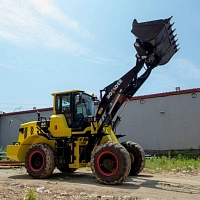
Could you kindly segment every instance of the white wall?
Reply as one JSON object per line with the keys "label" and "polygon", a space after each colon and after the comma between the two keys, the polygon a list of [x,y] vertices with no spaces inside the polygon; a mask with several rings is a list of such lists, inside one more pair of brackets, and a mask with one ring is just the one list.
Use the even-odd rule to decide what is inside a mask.
{"label": "white wall", "polygon": [[176,95],[172,95],[163,97],[149,98],[144,99],[144,104],[140,103],[140,99],[136,100],[130,102],[123,114],[121,122],[117,128],[117,133],[127,135],[126,137],[119,139],[122,141],[132,140],[140,144],[144,149],[149,150],[173,150],[196,149],[200,149],[200,92],[197,92],[196,98],[192,98],[192,93]]}

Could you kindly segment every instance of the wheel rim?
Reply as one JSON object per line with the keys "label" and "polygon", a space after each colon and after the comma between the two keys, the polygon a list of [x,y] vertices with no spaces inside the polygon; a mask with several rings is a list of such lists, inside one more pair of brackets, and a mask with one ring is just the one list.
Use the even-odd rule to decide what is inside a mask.
{"label": "wheel rim", "polygon": [[105,176],[111,176],[113,175],[118,171],[119,163],[117,156],[112,152],[108,151],[105,151],[103,152],[98,156],[97,161],[97,167],[99,172]]}
{"label": "wheel rim", "polygon": [[41,170],[44,166],[44,154],[42,152],[38,151],[35,151],[31,153],[29,159],[29,165],[31,170],[35,172],[37,172]]}

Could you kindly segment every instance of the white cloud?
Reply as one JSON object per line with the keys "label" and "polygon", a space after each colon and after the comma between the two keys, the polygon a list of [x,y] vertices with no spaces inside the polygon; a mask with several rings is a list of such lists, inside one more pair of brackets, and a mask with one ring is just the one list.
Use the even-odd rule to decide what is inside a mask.
{"label": "white cloud", "polygon": [[105,55],[98,54],[94,52],[89,52],[87,56],[81,58],[81,61],[85,64],[89,66],[103,65],[102,66],[103,68],[106,64],[106,69],[108,64],[109,65],[110,65],[111,68],[113,64],[114,65],[115,65],[119,63],[119,59],[117,58],[111,58],[105,57]]}
{"label": "white cloud", "polygon": [[86,30],[75,20],[66,15],[59,10],[53,2],[52,0],[28,0],[29,4],[33,6],[37,11],[38,12],[42,15],[52,19],[58,23],[59,23],[65,26],[76,33],[77,34],[82,37],[92,37],[91,33],[87,30]]}
{"label": "white cloud", "polygon": [[171,66],[170,66],[172,73],[173,71],[175,72],[179,79],[186,80],[195,80],[193,79],[199,80],[200,78],[200,68],[194,64],[190,61],[182,58],[177,58],[179,59],[174,59],[172,62]]}
{"label": "white cloud", "polygon": [[8,66],[10,65],[0,64],[0,67],[8,68],[12,69],[14,67]]}
{"label": "white cloud", "polygon": [[[63,33],[55,28],[53,26],[49,19],[53,19],[57,22],[61,23],[74,33],[76,37],[79,37],[81,32],[84,32],[77,21],[71,19],[58,10],[51,0],[30,0],[26,1],[14,0],[1,0],[0,3],[1,14],[0,27],[0,40],[7,40],[13,43],[13,42],[19,45],[41,45],[61,50],[76,55],[82,54],[89,51],[87,47],[81,45],[71,36],[65,32]],[[81,36],[84,37],[84,35]]]}
{"label": "white cloud", "polygon": [[54,51],[61,51],[74,56],[83,55],[80,59],[84,66],[99,65],[109,65],[118,63],[119,58],[109,58],[105,55],[94,51],[87,46],[84,45],[86,38],[89,42],[89,40],[94,38],[89,31],[84,29],[79,23],[79,22],[71,18],[61,11],[55,6],[55,1],[49,0],[1,0],[0,3],[1,14],[0,19],[0,41],[6,40],[13,44],[24,47],[23,48],[35,46],[38,48],[48,48]]}

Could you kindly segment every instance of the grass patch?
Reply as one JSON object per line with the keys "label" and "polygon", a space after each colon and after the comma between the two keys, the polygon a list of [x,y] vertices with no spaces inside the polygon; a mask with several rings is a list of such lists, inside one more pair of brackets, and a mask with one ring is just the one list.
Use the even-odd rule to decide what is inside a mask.
{"label": "grass patch", "polygon": [[168,156],[164,156],[158,157],[155,156],[148,159],[146,161],[145,169],[150,172],[151,171],[157,172],[168,171],[166,172],[173,171],[192,171],[197,169],[200,170],[200,157],[196,158],[189,158],[183,155],[179,155],[175,157],[172,158],[169,154]]}

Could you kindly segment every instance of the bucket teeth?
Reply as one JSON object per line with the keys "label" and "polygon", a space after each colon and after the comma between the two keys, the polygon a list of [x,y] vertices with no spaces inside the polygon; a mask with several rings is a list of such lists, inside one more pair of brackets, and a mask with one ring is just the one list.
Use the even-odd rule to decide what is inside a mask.
{"label": "bucket teeth", "polygon": [[172,36],[171,40],[174,40],[177,35],[178,34],[176,34]]}
{"label": "bucket teeth", "polygon": [[169,34],[170,35],[172,35],[175,31],[177,29],[173,29]]}
{"label": "bucket teeth", "polygon": [[[176,50],[179,45],[179,43],[178,43],[175,48],[176,48]],[[180,48],[179,47],[179,49],[180,49]]]}
{"label": "bucket teeth", "polygon": [[169,25],[168,30],[171,29],[174,24],[174,23],[170,24]]}
{"label": "bucket teeth", "polygon": [[179,39],[175,40],[172,44],[173,45],[175,45],[178,40]]}
{"label": "bucket teeth", "polygon": [[169,23],[173,17],[172,15],[168,20]]}
{"label": "bucket teeth", "polygon": [[177,52],[181,49],[179,48],[175,50],[177,51],[175,52]]}

